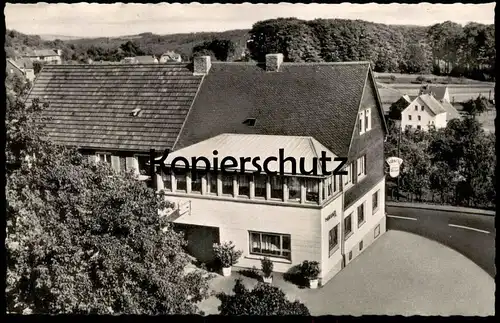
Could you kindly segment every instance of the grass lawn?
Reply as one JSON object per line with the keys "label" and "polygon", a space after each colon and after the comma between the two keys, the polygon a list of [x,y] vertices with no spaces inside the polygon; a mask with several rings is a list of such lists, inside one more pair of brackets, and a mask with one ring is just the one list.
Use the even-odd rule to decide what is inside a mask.
{"label": "grass lawn", "polygon": [[[444,84],[483,85],[494,85],[494,82],[486,82],[464,78],[443,76],[438,76],[431,74],[414,74],[392,73],[379,73],[375,72],[374,74],[377,81],[385,83],[399,84],[400,83],[410,83],[415,82],[417,77],[422,76],[425,78],[433,81],[433,83]],[[392,75],[397,79],[391,80]]]}

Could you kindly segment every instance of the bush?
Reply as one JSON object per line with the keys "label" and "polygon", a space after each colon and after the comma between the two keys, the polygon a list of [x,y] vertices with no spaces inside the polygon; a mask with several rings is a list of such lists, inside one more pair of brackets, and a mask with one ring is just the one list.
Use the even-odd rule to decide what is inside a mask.
{"label": "bush", "polygon": [[267,278],[271,276],[273,270],[273,266],[274,266],[271,260],[267,257],[266,257],[261,260],[261,264],[263,275]]}
{"label": "bush", "polygon": [[259,283],[254,289],[250,291],[242,284],[241,280],[238,279],[233,289],[234,295],[222,293],[216,294],[221,302],[219,309],[221,315],[306,315],[310,315],[308,308],[302,303],[297,300],[293,302],[289,301],[283,291],[277,287],[266,284]]}
{"label": "bush", "polygon": [[397,80],[395,79],[397,79],[395,75],[390,75],[390,77],[389,77],[392,82],[393,80],[393,82]]}
{"label": "bush", "polygon": [[416,80],[417,82],[421,82],[421,83],[426,81],[426,78],[423,76],[421,75],[417,77]]}
{"label": "bush", "polygon": [[214,252],[216,258],[224,268],[230,267],[236,264],[238,260],[242,254],[242,250],[235,250],[235,246],[232,241],[226,242],[220,244],[215,243],[213,246]]}
{"label": "bush", "polygon": [[313,280],[318,278],[320,272],[319,263],[316,261],[307,261],[307,260],[302,263],[300,268],[301,274],[305,279]]}

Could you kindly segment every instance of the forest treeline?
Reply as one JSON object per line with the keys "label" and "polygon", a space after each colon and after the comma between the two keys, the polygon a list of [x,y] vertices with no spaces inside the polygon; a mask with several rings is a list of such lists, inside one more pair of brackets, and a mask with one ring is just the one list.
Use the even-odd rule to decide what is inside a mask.
{"label": "forest treeline", "polygon": [[464,26],[449,21],[431,26],[406,26],[378,24],[359,20],[329,19],[319,19],[308,21],[292,18],[278,18],[255,23],[251,30],[235,30],[217,33],[202,33],[163,35],[148,33],[128,37],[45,41],[36,36],[29,36],[7,30],[6,37],[6,50],[8,55],[22,47],[47,48],[57,47],[63,49],[64,60],[84,61],[88,58],[95,60],[118,60],[135,52],[126,49],[138,49],[138,53],[158,56],[167,51],[174,51],[180,54],[184,60],[188,60],[198,53],[207,54],[218,60],[251,60],[262,61],[266,53],[275,52],[284,53],[285,61],[298,62],[326,62],[366,60],[371,61],[376,72],[409,73],[415,74],[432,73],[438,75],[462,76],[481,80],[494,81],[495,58],[496,58],[494,25],[471,23]]}

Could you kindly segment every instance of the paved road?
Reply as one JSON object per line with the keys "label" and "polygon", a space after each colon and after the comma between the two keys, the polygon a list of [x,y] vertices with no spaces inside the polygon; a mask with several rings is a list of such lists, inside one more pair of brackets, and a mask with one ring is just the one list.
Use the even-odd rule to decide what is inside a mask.
{"label": "paved road", "polygon": [[473,261],[494,278],[496,273],[495,264],[495,216],[490,216],[476,215],[434,210],[429,210],[387,206],[387,229],[399,230],[414,233],[441,243],[459,252]]}

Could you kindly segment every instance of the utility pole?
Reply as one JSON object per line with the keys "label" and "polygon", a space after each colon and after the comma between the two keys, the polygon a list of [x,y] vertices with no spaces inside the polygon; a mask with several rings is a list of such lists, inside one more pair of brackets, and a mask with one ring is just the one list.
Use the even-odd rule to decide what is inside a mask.
{"label": "utility pole", "polygon": [[[398,141],[397,150],[397,157],[400,158],[400,150],[401,132],[402,132],[401,128],[401,124],[400,122],[399,129]],[[400,196],[399,192],[400,182],[399,177],[401,176],[397,176],[397,200],[399,201]]]}

